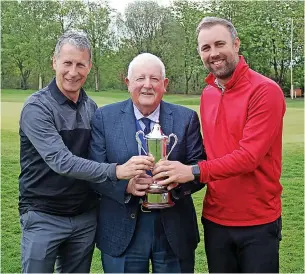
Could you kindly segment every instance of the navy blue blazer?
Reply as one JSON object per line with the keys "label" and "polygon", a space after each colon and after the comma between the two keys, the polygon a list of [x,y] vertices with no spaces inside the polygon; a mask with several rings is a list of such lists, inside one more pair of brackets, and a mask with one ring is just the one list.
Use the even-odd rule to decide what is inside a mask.
{"label": "navy blue blazer", "polygon": [[[92,184],[93,188],[101,195],[100,200],[96,238],[97,247],[103,252],[112,256],[120,256],[127,248],[135,231],[137,217],[140,212],[139,197],[133,196],[128,203],[125,203],[125,192],[128,182],[127,180],[109,181],[99,184]],[[131,99],[98,108],[92,120],[92,138],[89,151],[90,159],[100,162],[123,164],[133,156],[138,155],[138,146],[135,138],[136,128],[136,122]],[[174,196],[178,199],[173,199],[175,206],[161,211],[161,218],[168,241],[174,253],[181,259],[188,257],[196,248],[200,239],[197,222],[197,218],[192,198],[190,194],[201,189],[204,185],[198,181],[194,181],[182,185],[175,191]],[[169,160],[177,160],[185,164],[194,164],[202,159],[206,159],[201,137],[199,120],[196,112],[185,107],[161,101],[160,108],[160,123],[162,130],[165,135],[172,133],[176,134],[178,138],[178,143],[169,156]],[[173,139],[168,147],[172,147]]]}

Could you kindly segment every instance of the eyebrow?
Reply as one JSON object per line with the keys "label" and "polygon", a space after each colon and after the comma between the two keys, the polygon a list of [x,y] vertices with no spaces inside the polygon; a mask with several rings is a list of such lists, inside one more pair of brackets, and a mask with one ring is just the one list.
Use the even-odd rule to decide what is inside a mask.
{"label": "eyebrow", "polygon": [[226,43],[226,41],[222,40],[218,40],[214,42],[217,43],[223,43],[221,42]]}
{"label": "eyebrow", "polygon": [[[135,78],[141,77],[145,77],[148,75],[142,74],[138,74],[140,75],[136,75]],[[152,74],[154,75],[149,75],[149,77],[155,77],[159,78],[162,76],[160,75],[156,75]]]}
{"label": "eyebrow", "polygon": [[[226,43],[226,41],[222,40],[218,40],[214,42],[214,44],[221,43]],[[200,48],[207,47],[205,46],[210,46],[210,44],[203,44]]]}

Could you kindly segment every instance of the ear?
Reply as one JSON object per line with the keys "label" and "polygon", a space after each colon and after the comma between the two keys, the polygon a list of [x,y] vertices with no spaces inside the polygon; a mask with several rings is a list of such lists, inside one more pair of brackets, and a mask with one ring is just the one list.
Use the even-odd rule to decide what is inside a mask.
{"label": "ear", "polygon": [[92,60],[90,60],[89,63],[89,73],[90,73],[92,66]]}
{"label": "ear", "polygon": [[124,80],[124,81],[127,86],[129,86],[129,80],[126,76]]}
{"label": "ear", "polygon": [[235,52],[238,53],[240,48],[240,40],[237,36],[234,41],[233,46]]}
{"label": "ear", "polygon": [[[127,86],[128,88],[129,86],[130,81],[129,80],[126,76],[124,80],[124,81]],[[129,93],[129,88],[128,91]]]}
{"label": "ear", "polygon": [[56,58],[57,57],[53,56],[52,61],[52,66],[55,71],[56,69]]}
{"label": "ear", "polygon": [[165,78],[163,82],[164,82],[164,92],[167,92],[166,89],[168,85],[169,80],[167,79],[169,78]]}

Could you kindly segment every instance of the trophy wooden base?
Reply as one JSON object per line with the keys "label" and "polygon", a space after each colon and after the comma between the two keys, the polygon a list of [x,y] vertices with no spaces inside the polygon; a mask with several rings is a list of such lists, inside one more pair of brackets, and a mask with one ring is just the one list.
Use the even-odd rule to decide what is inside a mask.
{"label": "trophy wooden base", "polygon": [[153,187],[148,189],[143,203],[142,206],[148,209],[162,209],[171,207],[175,205],[171,198],[171,194],[168,192],[166,188],[158,186],[159,187]]}
{"label": "trophy wooden base", "polygon": [[173,202],[166,204],[161,204],[153,203],[143,202],[142,206],[147,209],[163,209],[173,207],[175,205],[174,202]]}

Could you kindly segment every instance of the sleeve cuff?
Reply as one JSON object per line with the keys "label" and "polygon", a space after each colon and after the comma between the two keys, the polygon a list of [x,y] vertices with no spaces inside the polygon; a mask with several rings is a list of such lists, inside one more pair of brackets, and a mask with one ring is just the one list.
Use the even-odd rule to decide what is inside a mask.
{"label": "sleeve cuff", "polygon": [[170,192],[173,198],[177,200],[179,200],[181,197],[181,185],[176,186],[178,187],[173,188]]}
{"label": "sleeve cuff", "polygon": [[200,170],[200,183],[207,183],[208,175],[207,177],[207,172],[205,172],[206,168],[205,169],[206,165],[206,162],[208,161],[204,160],[199,162],[198,161],[198,165]]}
{"label": "sleeve cuff", "polygon": [[124,203],[126,204],[129,203],[129,202],[131,198],[131,194],[125,194],[125,199]]}
{"label": "sleeve cuff", "polygon": [[111,163],[109,167],[109,169],[108,176],[111,181],[116,181],[118,180],[116,174],[116,169],[117,163]]}

